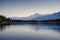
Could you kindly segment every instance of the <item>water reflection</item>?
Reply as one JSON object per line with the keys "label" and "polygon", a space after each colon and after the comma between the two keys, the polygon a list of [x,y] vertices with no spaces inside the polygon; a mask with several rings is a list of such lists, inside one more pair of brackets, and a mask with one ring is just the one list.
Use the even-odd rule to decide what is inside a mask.
{"label": "water reflection", "polygon": [[36,30],[34,31],[39,31],[41,29],[50,29],[55,31],[60,32],[60,25],[56,24],[28,24],[33,27],[30,28]]}
{"label": "water reflection", "polygon": [[8,29],[10,25],[0,25],[0,31],[6,30],[7,27]]}
{"label": "water reflection", "polygon": [[5,25],[0,25],[0,31],[7,29],[5,28],[10,28],[12,25],[16,26],[15,25],[19,26],[17,25],[21,26],[19,25],[25,25],[32,26],[29,28],[36,30],[34,31],[39,31],[39,29],[43,28],[55,30],[55,31],[60,32],[60,25],[58,24],[35,24],[37,23],[33,24],[22,24],[16,23],[18,24],[14,23],[16,24]]}
{"label": "water reflection", "polygon": [[0,40],[60,40],[60,26],[55,24],[54,25],[50,24],[13,24],[9,25],[0,25]]}

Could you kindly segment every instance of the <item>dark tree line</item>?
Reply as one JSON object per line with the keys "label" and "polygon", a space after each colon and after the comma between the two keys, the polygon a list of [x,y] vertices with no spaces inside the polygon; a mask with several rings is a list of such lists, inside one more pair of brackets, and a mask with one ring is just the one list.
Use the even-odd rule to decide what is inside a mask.
{"label": "dark tree line", "polygon": [[10,18],[6,18],[5,16],[0,15],[0,24],[8,24],[10,22]]}

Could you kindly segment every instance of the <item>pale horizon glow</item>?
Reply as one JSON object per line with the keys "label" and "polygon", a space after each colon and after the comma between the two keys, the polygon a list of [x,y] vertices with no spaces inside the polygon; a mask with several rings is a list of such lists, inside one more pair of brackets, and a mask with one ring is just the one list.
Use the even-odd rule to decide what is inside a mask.
{"label": "pale horizon glow", "polygon": [[26,17],[32,15],[36,13],[38,13],[42,15],[50,14],[60,11],[60,0],[0,0],[0,15],[3,15],[9,17]]}

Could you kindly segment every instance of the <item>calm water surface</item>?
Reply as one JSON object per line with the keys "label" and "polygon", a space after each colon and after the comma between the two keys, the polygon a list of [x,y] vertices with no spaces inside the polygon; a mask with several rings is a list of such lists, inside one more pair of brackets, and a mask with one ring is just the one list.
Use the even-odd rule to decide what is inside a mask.
{"label": "calm water surface", "polygon": [[17,24],[13,25],[0,26],[0,40],[60,40],[60,26],[56,25],[52,25],[44,24],[22,24],[16,25]]}

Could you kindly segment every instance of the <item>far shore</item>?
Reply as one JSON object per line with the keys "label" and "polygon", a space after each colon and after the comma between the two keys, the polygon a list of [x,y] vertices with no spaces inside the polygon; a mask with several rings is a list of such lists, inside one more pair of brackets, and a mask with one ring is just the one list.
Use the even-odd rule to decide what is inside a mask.
{"label": "far shore", "polygon": [[15,24],[60,24],[60,22],[0,22],[0,25],[4,25]]}

